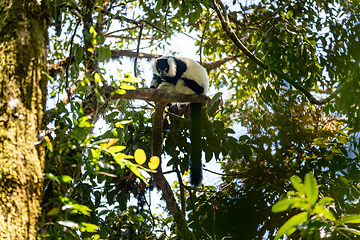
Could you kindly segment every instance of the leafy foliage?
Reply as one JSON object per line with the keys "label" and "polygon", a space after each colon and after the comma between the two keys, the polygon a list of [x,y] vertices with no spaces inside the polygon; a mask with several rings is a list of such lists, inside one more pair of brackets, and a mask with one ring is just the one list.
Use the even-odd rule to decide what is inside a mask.
{"label": "leafy foliage", "polygon": [[[251,54],[270,68],[265,69],[242,52],[229,37],[213,8],[221,5],[219,1],[177,1],[167,0],[155,1],[51,0],[50,5],[51,20],[48,54],[49,71],[47,75],[52,82],[48,87],[48,127],[43,140],[47,147],[43,208],[43,213],[39,226],[39,239],[176,239],[183,233],[173,215],[153,213],[148,194],[154,194],[156,186],[150,175],[159,163],[159,159],[151,154],[154,107],[154,103],[142,101],[112,100],[115,94],[123,95],[127,92],[146,85],[148,63],[139,59],[151,59],[163,54],[178,54],[171,44],[176,37],[192,38],[204,65],[208,69],[212,95],[206,110],[208,118],[203,119],[203,155],[206,163],[220,163],[223,171],[221,184],[217,186],[205,185],[197,189],[187,186],[183,178],[189,170],[189,137],[188,104],[174,104],[167,108],[162,126],[164,139],[162,160],[178,178],[172,189],[190,228],[198,239],[216,239],[230,237],[237,239],[279,239],[285,233],[289,239],[358,239],[359,216],[357,211],[359,203],[360,170],[358,150],[359,113],[358,82],[360,49],[358,44],[360,11],[358,1],[258,1],[245,4],[239,1],[230,2],[222,8],[227,14],[229,24]],[[270,70],[275,69],[289,77],[308,93],[318,98],[326,96],[340,86],[344,86],[332,101],[322,106],[313,105],[285,79]],[[239,124],[246,129],[246,134],[239,135]]]}
{"label": "leafy foliage", "polygon": [[330,209],[331,205],[328,205],[334,201],[334,199],[330,197],[323,197],[317,202],[319,193],[317,183],[315,178],[311,173],[305,175],[304,184],[299,177],[294,175],[290,179],[296,191],[287,192],[290,198],[286,198],[279,201],[272,207],[272,212],[280,212],[295,208],[304,211],[293,216],[281,226],[274,239],[279,239],[283,234],[290,235],[298,228],[301,232],[301,236],[304,238],[321,239],[321,234],[327,238],[332,235],[336,236],[336,239],[342,236],[344,236],[350,239],[359,234],[358,230],[349,227],[346,223],[358,223],[360,220],[360,215],[354,214],[340,217],[339,221],[336,219],[333,213]]}

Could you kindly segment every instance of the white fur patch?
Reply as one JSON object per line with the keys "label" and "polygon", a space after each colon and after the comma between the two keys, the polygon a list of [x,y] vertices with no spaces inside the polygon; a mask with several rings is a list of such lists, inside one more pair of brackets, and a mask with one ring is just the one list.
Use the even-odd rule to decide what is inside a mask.
{"label": "white fur patch", "polygon": [[157,89],[168,93],[174,93],[174,88],[176,87],[172,84],[167,82],[162,82],[158,87]]}
{"label": "white fur patch", "polygon": [[186,86],[184,81],[181,79],[180,78],[174,88],[173,93],[176,94],[182,94],[191,95],[196,94],[193,90]]}
{"label": "white fur patch", "polygon": [[168,57],[169,71],[167,74],[167,76],[172,77],[176,76],[176,72],[177,68],[174,58],[170,57]]}
{"label": "white fur patch", "polygon": [[159,76],[159,72],[157,71],[156,66],[157,59],[155,59],[151,61],[151,66],[153,70],[153,73]]}

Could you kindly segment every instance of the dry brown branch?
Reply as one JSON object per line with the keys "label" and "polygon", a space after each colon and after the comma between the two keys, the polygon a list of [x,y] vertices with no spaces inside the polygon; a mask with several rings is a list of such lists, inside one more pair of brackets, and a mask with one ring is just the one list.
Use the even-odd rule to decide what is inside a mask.
{"label": "dry brown branch", "polygon": [[[48,68],[49,75],[53,77],[57,74],[63,74],[65,69],[67,65],[65,64],[70,64],[70,65],[75,61],[75,57],[71,57],[69,62],[69,58],[65,58],[63,59],[59,62],[55,64],[50,65]],[[229,55],[226,57],[217,61],[208,63],[202,63],[201,65],[205,68],[206,68],[208,72],[217,68],[229,61],[234,60],[244,55],[244,53],[239,53],[241,54],[233,55]],[[118,59],[123,57],[136,58],[137,52],[129,50],[111,50],[111,59]],[[142,59],[146,59],[149,60],[161,57],[163,55],[155,54],[151,54],[140,52],[138,54],[138,58]]]}
{"label": "dry brown branch", "polygon": [[224,64],[232,60],[234,60],[244,55],[243,53],[239,53],[241,54],[233,55],[230,54],[224,58],[214,62],[208,63],[203,63],[201,64],[205,69],[206,67],[207,72],[208,72],[217,68],[218,68]]}
{"label": "dry brown branch", "polygon": [[[137,37],[133,37],[122,35],[116,35],[108,33],[103,35],[106,37],[109,37],[122,39],[129,40],[134,40],[134,41],[138,39]],[[142,37],[141,40],[156,40],[155,38],[149,37]]]}
{"label": "dry brown branch", "polygon": [[[126,57],[135,58],[137,53],[133,51],[129,50],[111,50],[111,57],[112,59],[116,59],[122,57]],[[163,55],[153,54],[149,54],[141,52],[139,52],[138,58],[144,59],[148,59],[148,60],[160,57]]]}
{"label": "dry brown branch", "polygon": [[[215,69],[228,62],[229,61],[234,60],[244,55],[244,53],[239,53],[241,54],[233,55],[229,55],[226,57],[217,61],[209,63],[203,63],[201,64],[208,72]],[[112,50],[111,53],[111,58],[113,59],[117,59],[122,57],[126,57],[135,58],[136,56],[136,52],[129,50]],[[139,54],[138,58],[146,59],[150,60],[152,59],[161,57],[163,55],[153,54],[149,54],[141,52],[139,52]]]}

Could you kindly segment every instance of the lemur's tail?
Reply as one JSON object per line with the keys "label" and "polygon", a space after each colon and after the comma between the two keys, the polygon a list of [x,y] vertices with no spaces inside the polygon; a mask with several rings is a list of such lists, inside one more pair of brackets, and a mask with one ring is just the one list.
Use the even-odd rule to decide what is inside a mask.
{"label": "lemur's tail", "polygon": [[201,103],[191,103],[190,130],[191,151],[190,156],[190,183],[196,187],[200,185],[202,181],[202,163],[201,158],[202,152],[201,135],[202,131],[201,120],[201,110],[202,106]]}

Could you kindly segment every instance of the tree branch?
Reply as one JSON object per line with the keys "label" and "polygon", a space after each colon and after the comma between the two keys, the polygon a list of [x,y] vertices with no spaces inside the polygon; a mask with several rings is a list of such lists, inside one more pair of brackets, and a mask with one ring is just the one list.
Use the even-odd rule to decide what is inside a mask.
{"label": "tree branch", "polygon": [[[152,59],[161,57],[163,55],[155,54],[151,54],[140,52],[138,53],[130,50],[111,50],[111,59],[117,59],[123,57],[135,58],[151,60]],[[60,62],[48,66],[48,70],[49,74],[53,77],[57,74],[62,74],[63,76],[64,70],[67,66],[68,64],[69,66],[75,61],[75,57],[70,57],[72,58],[65,58],[60,61]],[[234,60],[244,55],[244,53],[240,53],[236,55],[233,55],[230,54],[224,58],[213,62],[208,63],[204,63],[200,64],[209,72],[210,71],[218,68],[229,61]]]}
{"label": "tree branch", "polygon": [[[69,58],[70,60],[72,56],[73,46],[74,38],[76,34],[78,28],[81,22],[81,18],[80,17],[77,21],[73,34],[71,37],[70,42]],[[67,92],[67,96],[69,100],[71,97],[71,90],[73,89],[73,85],[70,91],[69,88],[69,80],[68,82],[69,72],[68,74],[70,65],[69,63],[66,67],[65,72],[66,73],[65,78],[65,87]],[[72,90],[72,95],[75,91],[75,88],[73,92]]]}
{"label": "tree branch", "polygon": [[[111,50],[111,57],[112,59],[116,59],[122,57],[126,57],[135,58],[137,54],[136,52],[129,50]],[[149,60],[155,58],[161,57],[163,55],[153,54],[149,54],[141,52],[139,52],[138,57],[138,58],[143,59],[147,59]]]}
{"label": "tree branch", "polygon": [[152,89],[148,88],[141,88],[143,89],[131,90],[126,90],[126,94],[119,94],[115,93],[111,98],[111,100],[115,100],[120,98],[123,99],[136,99],[148,101],[153,101],[162,104],[166,104],[170,102],[192,102],[205,103],[208,99],[208,97],[204,95],[192,95],[172,94],[166,93],[159,90]]}
{"label": "tree branch", "polygon": [[[274,69],[267,65],[250,52],[245,46],[239,39],[231,26],[228,15],[227,15],[225,7],[221,1],[222,0],[212,0],[215,10],[221,22],[223,29],[227,35],[240,50],[253,61],[263,69],[271,72],[279,77],[284,80],[298,90],[304,94],[311,103],[318,105],[326,104],[336,97],[336,96],[348,81],[344,81],[335,91],[326,98],[319,100],[314,97],[310,92],[303,87],[299,85],[296,81],[289,76],[280,71]],[[220,6],[222,10],[218,7]]]}
{"label": "tree branch", "polygon": [[241,53],[236,55],[228,54],[225,58],[212,62],[208,63],[204,63],[200,64],[208,71],[206,72],[210,72],[210,71],[218,68],[224,64],[232,60],[234,60],[244,55],[244,53]]}
{"label": "tree branch", "polygon": [[[222,59],[213,62],[207,63],[201,63],[201,64],[208,72],[210,71],[218,68],[229,61],[234,60],[244,55],[244,53],[238,53],[240,54],[232,55],[230,54],[226,57]],[[111,58],[113,59],[117,59],[122,57],[126,57],[135,58],[137,54],[136,52],[129,50],[112,50],[111,53]],[[138,58],[143,59],[148,59],[148,60],[161,57],[163,55],[153,54],[149,54],[141,52],[139,52]],[[248,36],[245,36],[244,39],[248,39]]]}
{"label": "tree branch", "polygon": [[[156,183],[161,189],[167,204],[167,207],[174,219],[177,224],[178,229],[181,234],[182,239],[190,239],[188,240],[196,239],[193,233],[189,229],[183,213],[180,209],[176,201],[175,197],[171,188],[169,184],[162,173],[161,165],[160,163],[157,169],[157,173],[153,174],[154,179]],[[162,148],[162,143],[163,141],[162,137],[163,115],[166,106],[166,102],[157,102],[153,121],[152,136],[152,144],[153,155],[158,156],[161,160]]]}
{"label": "tree branch", "polygon": [[65,69],[69,66],[75,61],[75,57],[67,57],[69,58],[64,58],[58,62],[54,64],[48,65],[47,70],[49,74],[51,77],[55,77],[56,74],[63,75],[64,75],[64,73]]}
{"label": "tree branch", "polygon": [[202,52],[203,42],[205,37],[205,33],[208,28],[210,22],[210,18],[213,13],[213,12],[210,14],[208,14],[208,18],[206,22],[203,30],[202,33],[200,42],[199,51],[200,64],[204,63],[202,61]]}

